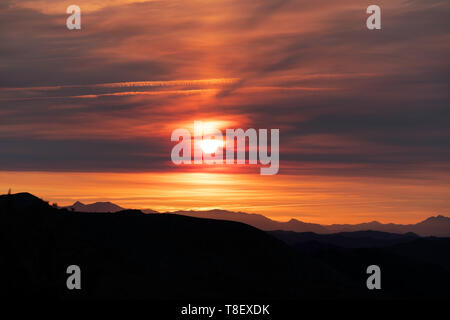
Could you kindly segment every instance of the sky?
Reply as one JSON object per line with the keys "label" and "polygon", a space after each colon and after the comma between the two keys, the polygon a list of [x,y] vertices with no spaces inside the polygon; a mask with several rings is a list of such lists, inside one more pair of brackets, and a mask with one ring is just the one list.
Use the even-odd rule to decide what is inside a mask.
{"label": "sky", "polygon": [[[195,0],[191,1],[161,0],[62,1],[58,0],[3,0],[0,6],[0,193],[28,191],[51,202],[66,205],[76,202],[112,201],[124,207],[149,208],[161,211],[184,209],[204,210],[214,208],[259,213],[278,220],[296,219],[319,223],[353,223],[376,220],[383,222],[413,223],[437,214],[450,215],[450,61],[450,2],[438,0],[375,1],[381,8],[382,30],[367,30],[366,23],[368,2],[358,0]],[[169,139],[176,128],[191,128],[196,120],[214,124],[218,129],[233,128],[280,129],[280,169],[277,175],[261,176],[256,165],[173,165],[170,156],[174,143]],[[81,7],[81,30],[67,30],[66,7],[75,3]]]}

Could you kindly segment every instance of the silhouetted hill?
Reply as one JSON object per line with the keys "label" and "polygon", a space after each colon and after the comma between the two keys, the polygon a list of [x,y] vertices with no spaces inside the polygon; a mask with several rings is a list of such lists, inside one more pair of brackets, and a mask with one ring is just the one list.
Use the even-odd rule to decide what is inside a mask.
{"label": "silhouetted hill", "polygon": [[403,256],[432,264],[439,265],[450,271],[450,238],[442,238],[429,237],[425,238],[420,238],[410,242],[400,243],[388,248],[389,251],[398,255]]}
{"label": "silhouetted hill", "polygon": [[[30,194],[0,196],[1,238],[0,247],[3,257],[0,268],[3,275],[8,275],[0,288],[2,296],[27,295],[38,297],[53,296],[65,298],[75,297],[96,298],[118,297],[125,298],[247,298],[340,296],[343,289],[353,285],[344,282],[341,275],[325,265],[302,257],[292,248],[264,232],[242,223],[196,218],[169,214],[149,215],[134,211],[114,213],[78,213],[54,208]],[[80,265],[83,278],[81,291],[75,292],[66,290],[66,268],[73,264]]]}
{"label": "silhouetted hill", "polygon": [[215,219],[232,221],[236,221],[248,224],[262,230],[290,230],[299,232],[312,231],[320,233],[328,232],[325,228],[317,224],[306,223],[293,219],[287,222],[283,222],[275,221],[259,214],[252,214],[241,212],[236,212],[214,209],[216,210],[202,211],[176,211],[170,213],[175,214],[189,216],[193,217]]}
{"label": "silhouetted hill", "polygon": [[450,255],[450,238],[421,238],[414,234],[394,234],[371,231],[343,233],[324,235],[309,233],[300,233],[281,231],[268,232],[277,237],[298,250],[302,255],[326,264],[342,273],[348,275],[348,281],[352,282],[362,278],[365,268],[373,263],[381,267],[382,273],[382,283],[383,297],[426,298],[450,299]]}
{"label": "silhouetted hill", "polygon": [[11,195],[0,195],[0,209],[20,210],[24,210],[30,208],[46,208],[50,207],[48,203],[33,195],[29,193],[18,193]]}
{"label": "silhouetted hill", "polygon": [[289,244],[296,246],[303,244],[307,244],[314,241],[319,243],[337,247],[350,248],[360,248],[383,247],[401,243],[409,242],[419,238],[419,236],[413,233],[401,234],[395,234],[376,231],[365,231],[345,232],[333,234],[329,234],[321,235],[309,232],[305,233],[301,233],[286,231],[273,231],[269,233]]}
{"label": "silhouetted hill", "polygon": [[391,224],[383,224],[376,221],[352,225],[348,224],[343,224],[323,225],[311,223],[307,223],[294,219],[287,222],[283,222],[275,221],[259,214],[250,214],[242,212],[235,212],[217,209],[206,211],[176,211],[171,213],[196,217],[234,221],[237,221],[251,225],[262,230],[270,231],[281,230],[299,232],[312,232],[320,234],[324,234],[344,232],[367,231],[376,231],[401,234],[408,233],[414,233],[423,236],[431,236],[450,237],[450,218],[441,216],[435,217],[431,217],[419,223],[409,225]]}
{"label": "silhouetted hill", "polygon": [[[449,239],[429,238],[422,239],[413,234],[399,235],[370,232],[344,233],[337,235],[297,234],[282,232],[264,232],[248,225],[238,222],[198,218],[171,214],[145,214],[137,210],[127,210],[116,213],[81,213],[53,207],[31,194],[0,195],[0,272],[4,276],[0,290],[0,295],[5,298],[28,296],[33,299],[49,297],[64,298],[87,298],[216,299],[256,299],[273,298],[277,299],[352,298],[364,299],[417,298],[450,298]],[[369,291],[366,287],[366,268],[373,264],[380,265],[382,272],[382,291]],[[82,271],[82,291],[70,291],[66,289],[67,267],[74,264],[80,266]],[[280,237],[285,243],[272,235]]]}

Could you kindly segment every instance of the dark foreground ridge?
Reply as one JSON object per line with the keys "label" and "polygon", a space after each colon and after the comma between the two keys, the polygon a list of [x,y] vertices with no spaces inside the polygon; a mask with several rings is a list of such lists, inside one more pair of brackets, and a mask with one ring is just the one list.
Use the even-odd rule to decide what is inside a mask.
{"label": "dark foreground ridge", "polygon": [[[289,241],[278,234],[270,234],[242,223],[166,214],[151,215],[132,210],[113,213],[82,213],[51,207],[47,203],[28,193],[0,196],[1,253],[0,268],[4,280],[0,290],[3,297],[28,296],[39,298],[141,298],[164,299],[256,299],[271,298],[290,299],[339,298],[369,298],[450,297],[450,269],[445,258],[438,261],[432,251],[448,253],[449,240],[434,238],[425,244],[415,235],[409,239],[380,247],[350,249],[333,245],[314,242],[305,250],[305,241]],[[366,287],[366,267],[371,264],[379,264],[383,272],[383,291],[369,291]],[[79,265],[82,271],[82,289],[70,291],[66,286],[66,270],[69,265]],[[424,256],[414,255],[417,250]]]}

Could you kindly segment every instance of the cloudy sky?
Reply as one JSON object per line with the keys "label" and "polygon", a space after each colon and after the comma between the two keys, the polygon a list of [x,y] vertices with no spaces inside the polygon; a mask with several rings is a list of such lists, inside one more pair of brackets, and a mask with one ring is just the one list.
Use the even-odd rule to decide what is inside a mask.
{"label": "cloudy sky", "polygon": [[[334,223],[376,220],[384,222],[414,222],[435,214],[449,215],[450,181],[450,2],[442,0],[377,1],[373,3],[359,0],[160,0],[92,0],[3,0],[0,7],[0,191],[28,191],[63,206],[77,200],[88,202],[109,200],[128,207],[162,210],[219,208],[261,213],[275,219],[284,220],[294,217],[309,222]],[[280,172],[274,176],[259,176],[259,167],[252,165],[176,166],[171,163],[171,132],[178,128],[191,128],[194,120],[214,123],[219,128],[280,128]],[[382,29],[371,31],[366,28],[366,7],[377,3],[382,9]],[[82,30],[66,29],[66,7],[78,4],[82,12]]]}

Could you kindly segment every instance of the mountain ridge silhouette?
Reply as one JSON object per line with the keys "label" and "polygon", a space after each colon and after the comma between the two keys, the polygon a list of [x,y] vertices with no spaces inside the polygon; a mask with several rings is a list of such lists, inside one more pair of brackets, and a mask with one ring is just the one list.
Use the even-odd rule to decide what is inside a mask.
{"label": "mountain ridge silhouette", "polygon": [[[219,209],[215,209],[202,211],[190,210],[181,210],[164,212],[160,212],[149,209],[142,209],[142,213],[153,213],[176,214],[194,217],[234,221],[245,223],[266,231],[282,230],[286,231],[303,232],[312,232],[320,234],[326,234],[344,232],[364,231],[369,230],[403,234],[411,232],[423,236],[427,236],[450,237],[450,218],[442,215],[431,216],[422,221],[412,224],[381,223],[377,221],[366,222],[354,224],[334,224],[326,225],[304,222],[297,219],[293,218],[286,222],[277,221],[269,218],[261,214],[253,213],[239,212]],[[77,202],[73,205],[64,208],[71,207],[80,212],[116,212],[128,210],[110,202],[96,202],[91,204],[80,206],[75,206]],[[112,204],[107,209],[104,204]],[[92,208],[96,210],[89,210]]]}
{"label": "mountain ridge silhouette", "polygon": [[[55,207],[28,193],[0,196],[0,251],[4,257],[0,261],[0,273],[9,275],[0,288],[0,296],[20,296],[72,298],[128,298],[169,299],[192,298],[249,298],[300,297],[324,295],[330,297],[339,296],[341,288],[353,287],[342,282],[343,276],[324,264],[300,256],[294,249],[263,231],[239,222],[204,219],[172,214],[145,214],[139,211],[122,211],[115,213],[81,213]],[[79,265],[87,282],[79,293],[66,290],[66,267],[73,264]]]}
{"label": "mountain ridge silhouette", "polygon": [[[74,212],[54,206],[28,193],[0,196],[0,273],[6,276],[0,288],[0,297],[14,297],[72,299],[184,299],[382,299],[429,298],[448,299],[450,295],[450,238],[421,238],[412,234],[398,235],[369,231],[329,235],[290,233],[288,240],[277,234],[283,231],[266,232],[240,222],[192,217],[174,214],[145,214],[138,210],[127,210],[114,213],[92,213]],[[365,287],[367,265],[380,264],[383,274],[383,290],[371,291]],[[66,290],[67,267],[74,264],[79,265],[82,271],[82,290]],[[360,243],[363,247],[355,247],[352,243]]]}

